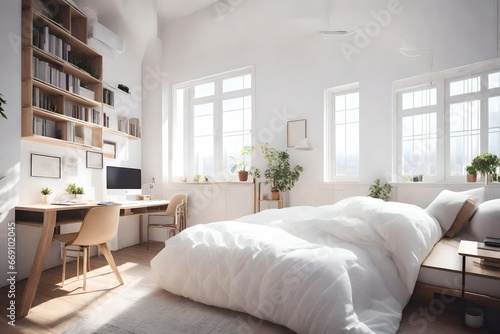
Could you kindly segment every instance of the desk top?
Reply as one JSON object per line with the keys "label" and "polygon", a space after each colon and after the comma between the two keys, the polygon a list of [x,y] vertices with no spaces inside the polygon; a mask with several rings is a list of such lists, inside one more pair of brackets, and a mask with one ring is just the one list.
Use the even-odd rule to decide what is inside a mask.
{"label": "desk top", "polygon": [[[50,211],[58,211],[80,209],[85,209],[97,206],[99,202],[84,202],[86,203],[72,204],[68,205],[48,204],[24,204],[16,205],[15,210],[25,211],[43,212]],[[122,209],[129,209],[151,207],[164,205],[168,205],[169,200],[140,200],[129,203],[120,204]]]}
{"label": "desk top", "polygon": [[458,252],[460,255],[486,259],[493,260],[500,260],[500,248],[498,251],[494,250],[490,250],[478,248],[478,243],[474,241],[470,241],[462,240],[459,245]]}

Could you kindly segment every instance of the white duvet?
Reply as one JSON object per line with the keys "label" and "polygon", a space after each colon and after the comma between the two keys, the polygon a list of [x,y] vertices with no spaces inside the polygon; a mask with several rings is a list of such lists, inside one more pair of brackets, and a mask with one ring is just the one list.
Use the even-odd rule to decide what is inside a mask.
{"label": "white duvet", "polygon": [[235,220],[193,226],[165,242],[165,247],[151,262],[153,277],[160,286],[173,293],[207,304],[243,312],[283,325],[298,333],[395,333],[398,329],[402,311],[413,291],[421,263],[441,236],[441,228],[436,220],[419,207],[402,203],[386,202],[368,197],[352,197],[328,206],[314,207],[295,207],[265,211]]}

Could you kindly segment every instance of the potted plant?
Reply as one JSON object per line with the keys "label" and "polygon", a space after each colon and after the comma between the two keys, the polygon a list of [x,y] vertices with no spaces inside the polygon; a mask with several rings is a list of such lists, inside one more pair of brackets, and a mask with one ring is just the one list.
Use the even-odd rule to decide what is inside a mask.
{"label": "potted plant", "polygon": [[70,183],[66,188],[66,192],[75,196],[76,199],[81,198],[84,193],[84,191],[83,187],[79,187],[74,183]]}
{"label": "potted plant", "polygon": [[495,174],[496,170],[500,163],[499,158],[495,154],[489,153],[482,153],[474,158],[471,162],[471,165],[475,170],[483,175],[485,183],[486,185],[488,182],[488,178]]}
{"label": "potted plant", "polygon": [[385,201],[390,201],[391,197],[392,186],[388,183],[386,183],[382,185],[380,179],[377,179],[370,185],[369,190],[370,192],[368,196],[381,199]]}
{"label": "potted plant", "polygon": [[468,165],[464,168],[466,169],[467,177],[467,182],[476,182],[477,180],[477,173],[476,169],[472,166],[470,165]]}
{"label": "potted plant", "polygon": [[52,189],[46,187],[41,190],[42,198],[42,202],[43,204],[47,204],[50,203],[50,194],[52,193]]}
{"label": "potted plant", "polygon": [[272,199],[275,200],[280,198],[280,193],[289,190],[294,187],[295,183],[299,178],[300,174],[303,170],[303,166],[297,165],[292,168],[289,161],[289,155],[286,151],[282,151],[271,148],[266,145],[261,146],[264,157],[267,162],[267,168],[264,173],[264,176],[270,185],[272,194]]}
{"label": "potted plant", "polygon": [[4,114],[3,104],[6,104],[6,100],[3,97],[2,93],[0,93],[0,114],[3,118],[7,119],[7,117],[5,113]]}
{"label": "potted plant", "polygon": [[260,173],[259,169],[251,165],[246,161],[246,157],[250,155],[254,152],[255,148],[251,146],[244,146],[240,152],[242,160],[238,162],[232,157],[231,157],[236,163],[231,167],[231,172],[233,173],[237,171],[238,175],[239,181],[248,181],[248,174],[256,178],[260,177]]}

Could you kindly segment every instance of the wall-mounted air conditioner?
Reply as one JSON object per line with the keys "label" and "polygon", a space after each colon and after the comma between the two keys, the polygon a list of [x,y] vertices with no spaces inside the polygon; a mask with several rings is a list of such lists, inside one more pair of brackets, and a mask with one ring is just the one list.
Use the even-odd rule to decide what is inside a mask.
{"label": "wall-mounted air conditioner", "polygon": [[94,22],[90,22],[89,31],[89,38],[93,38],[106,46],[111,49],[114,53],[121,54],[124,50],[124,40],[119,36],[101,24],[96,21],[92,21]]}

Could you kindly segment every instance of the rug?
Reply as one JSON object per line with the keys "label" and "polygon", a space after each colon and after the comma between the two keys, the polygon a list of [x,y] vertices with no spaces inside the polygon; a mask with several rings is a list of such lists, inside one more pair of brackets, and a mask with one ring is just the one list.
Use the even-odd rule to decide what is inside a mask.
{"label": "rug", "polygon": [[294,333],[290,329],[254,317],[246,314],[207,305],[193,301],[189,299],[172,294],[161,288],[149,278],[143,277],[132,284],[119,294],[88,315],[83,318],[64,331],[64,334],[93,334],[97,333],[130,334],[191,333],[195,334],[206,333],[214,334],[239,333],[243,334],[258,333],[274,334],[279,333]]}

